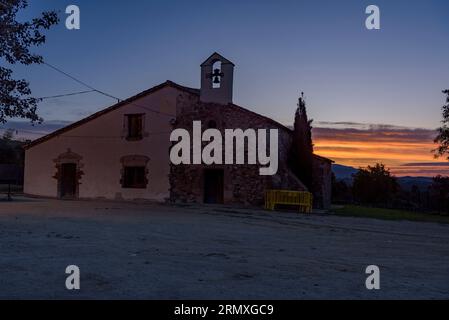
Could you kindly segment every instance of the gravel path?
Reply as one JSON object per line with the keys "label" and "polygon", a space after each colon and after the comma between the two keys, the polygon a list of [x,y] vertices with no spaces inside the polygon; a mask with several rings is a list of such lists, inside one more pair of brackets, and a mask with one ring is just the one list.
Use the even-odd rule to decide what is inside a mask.
{"label": "gravel path", "polygon": [[[0,298],[67,299],[77,298],[94,299],[126,298],[151,299],[375,299],[449,298],[449,225],[429,223],[387,221],[357,218],[346,218],[328,215],[305,215],[226,207],[170,206],[140,203],[40,200],[22,198],[10,203],[0,201]],[[65,288],[65,268],[69,265],[78,265],[81,271],[81,291],[70,291]],[[369,291],[365,287],[365,267],[373,264],[379,266],[381,289]]]}

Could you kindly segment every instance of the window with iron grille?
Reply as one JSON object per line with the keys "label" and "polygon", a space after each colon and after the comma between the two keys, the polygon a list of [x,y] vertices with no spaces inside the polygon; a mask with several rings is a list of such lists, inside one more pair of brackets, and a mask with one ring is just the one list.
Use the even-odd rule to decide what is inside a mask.
{"label": "window with iron grille", "polygon": [[147,184],[146,175],[146,168],[143,166],[127,166],[129,167],[124,167],[124,169],[123,174],[124,174],[122,182],[123,184],[123,188],[138,188],[145,189]]}

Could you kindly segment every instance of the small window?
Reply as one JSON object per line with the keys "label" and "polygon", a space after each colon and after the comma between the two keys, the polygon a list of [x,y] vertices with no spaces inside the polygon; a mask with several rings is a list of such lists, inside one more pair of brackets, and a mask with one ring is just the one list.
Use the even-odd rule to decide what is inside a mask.
{"label": "small window", "polygon": [[146,187],[145,167],[141,166],[137,167],[138,166],[134,167],[124,167],[124,172],[123,187],[126,188],[140,188],[145,189]]}
{"label": "small window", "polygon": [[127,137],[128,140],[139,140],[143,138],[143,114],[132,114],[130,115],[126,115],[127,119],[128,130]]}

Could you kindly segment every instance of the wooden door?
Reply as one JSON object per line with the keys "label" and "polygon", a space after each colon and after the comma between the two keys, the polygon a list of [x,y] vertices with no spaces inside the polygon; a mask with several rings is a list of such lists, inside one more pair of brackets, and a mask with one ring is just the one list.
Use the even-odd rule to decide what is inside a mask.
{"label": "wooden door", "polygon": [[76,164],[68,163],[66,164],[62,164],[61,167],[61,175],[60,180],[61,192],[60,194],[61,198],[72,198],[76,197],[77,185],[77,168]]}
{"label": "wooden door", "polygon": [[205,170],[204,175],[204,202],[214,204],[223,204],[224,198],[224,174],[223,170]]}

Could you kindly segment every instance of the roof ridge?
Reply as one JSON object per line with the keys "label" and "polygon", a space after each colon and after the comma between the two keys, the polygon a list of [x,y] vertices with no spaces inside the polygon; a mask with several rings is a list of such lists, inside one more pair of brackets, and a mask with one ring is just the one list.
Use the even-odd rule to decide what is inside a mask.
{"label": "roof ridge", "polygon": [[143,91],[137,94],[104,109],[98,111],[94,113],[89,116],[77,121],[70,124],[69,125],[50,133],[27,144],[23,146],[25,150],[31,148],[52,138],[77,127],[93,120],[103,115],[113,111],[134,101],[147,95],[157,91],[167,86],[175,88],[179,90],[194,94],[199,94],[199,89],[192,88],[183,86],[169,80],[165,81],[165,82]]}
{"label": "roof ridge", "polygon": [[243,111],[248,112],[252,114],[263,118],[280,127],[290,132],[293,130],[291,129],[277,121],[264,115],[258,113],[254,111],[250,110],[246,108],[233,103],[230,103],[231,106],[236,107]]}

